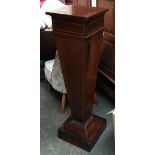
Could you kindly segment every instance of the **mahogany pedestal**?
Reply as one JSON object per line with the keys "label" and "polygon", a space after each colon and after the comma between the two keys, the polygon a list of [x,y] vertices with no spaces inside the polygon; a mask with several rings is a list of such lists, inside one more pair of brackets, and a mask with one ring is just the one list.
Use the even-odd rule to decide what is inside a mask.
{"label": "mahogany pedestal", "polygon": [[107,10],[108,9],[77,6],[67,6],[51,12],[47,12],[47,14],[52,16],[53,30],[59,54],[59,57],[61,65],[68,97],[69,102],[71,110],[71,115],[58,130],[58,137],[75,145],[85,150],[90,151],[105,128],[106,126],[106,119],[97,116],[92,114],[93,102],[95,91],[97,72],[98,65],[99,59],[99,53],[101,48],[103,36],[103,25],[104,15]]}

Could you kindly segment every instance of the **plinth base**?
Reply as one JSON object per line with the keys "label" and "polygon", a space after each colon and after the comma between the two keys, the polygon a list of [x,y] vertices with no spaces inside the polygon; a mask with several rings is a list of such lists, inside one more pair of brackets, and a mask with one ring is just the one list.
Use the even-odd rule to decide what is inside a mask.
{"label": "plinth base", "polygon": [[64,122],[63,126],[58,129],[58,137],[79,147],[87,151],[91,151],[91,150],[100,136],[104,130],[106,126],[106,119],[100,117],[93,114],[89,121],[85,124],[80,123],[72,119],[71,117],[67,119],[68,120]]}

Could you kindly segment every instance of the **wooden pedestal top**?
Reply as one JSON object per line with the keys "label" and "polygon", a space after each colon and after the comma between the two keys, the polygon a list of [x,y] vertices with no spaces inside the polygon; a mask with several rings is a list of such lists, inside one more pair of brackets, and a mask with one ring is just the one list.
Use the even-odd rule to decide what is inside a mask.
{"label": "wooden pedestal top", "polygon": [[46,13],[47,14],[52,16],[52,18],[56,18],[54,17],[61,19],[59,18],[68,20],[72,19],[73,21],[75,20],[79,22],[85,22],[95,18],[98,16],[99,16],[105,13],[108,9],[101,8],[95,7],[79,6],[70,5],[63,7],[59,9],[53,10]]}
{"label": "wooden pedestal top", "polygon": [[75,6],[69,5],[71,6],[66,6],[56,10],[49,12],[45,13],[47,14],[51,16],[52,16],[53,29],[54,33],[60,32],[64,32],[68,33],[67,35],[71,34],[79,35],[82,37],[92,35],[92,34],[97,32],[98,31],[103,30],[103,24],[104,16],[105,12],[109,9],[91,7],[81,6]]}

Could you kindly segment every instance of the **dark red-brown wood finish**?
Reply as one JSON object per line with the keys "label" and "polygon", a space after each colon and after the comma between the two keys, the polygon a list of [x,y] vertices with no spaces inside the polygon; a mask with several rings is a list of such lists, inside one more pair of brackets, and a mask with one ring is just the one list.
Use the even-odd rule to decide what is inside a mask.
{"label": "dark red-brown wood finish", "polygon": [[[108,12],[105,14],[104,23],[103,21],[104,29],[104,33],[103,37],[104,37],[102,44],[102,49],[100,52],[100,57],[98,69],[98,78],[97,83],[100,88],[102,88],[103,91],[114,100],[115,98],[115,0],[96,0],[96,7],[108,8]],[[93,3],[91,2],[94,0],[73,0],[72,3],[74,5],[88,6],[92,6]]]}
{"label": "dark red-brown wood finish", "polygon": [[85,6],[90,6],[91,4],[91,0],[72,0],[72,5]]}
{"label": "dark red-brown wood finish", "polygon": [[100,135],[106,126],[106,120],[97,116],[93,115],[92,112],[96,83],[97,71],[99,59],[99,52],[100,52],[103,39],[103,26],[104,16],[107,10],[102,8],[96,8],[81,6],[67,6],[56,10],[53,12],[48,12],[47,14],[52,16],[53,30],[58,50],[63,74],[69,102],[71,110],[71,115],[58,131],[58,137],[59,137],[88,151],[90,151]]}
{"label": "dark red-brown wood finish", "polygon": [[100,53],[100,58],[98,70],[99,71],[98,78],[98,82],[106,94],[107,94],[113,99],[115,99],[115,0],[96,0],[97,4],[97,8],[98,7],[108,8],[109,9],[105,16],[104,23],[103,22],[104,28],[104,36],[102,49]]}

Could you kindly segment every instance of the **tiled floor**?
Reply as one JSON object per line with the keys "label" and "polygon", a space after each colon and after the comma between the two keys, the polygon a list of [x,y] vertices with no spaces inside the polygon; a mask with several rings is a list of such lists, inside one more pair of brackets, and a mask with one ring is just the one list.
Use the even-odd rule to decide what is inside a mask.
{"label": "tiled floor", "polygon": [[47,83],[41,81],[40,86],[40,108],[41,106],[40,115],[40,124],[41,122],[40,129],[40,140],[41,138],[40,147],[40,154],[43,155],[89,155],[87,154],[96,155],[114,155],[115,153],[115,146],[114,135],[113,126],[112,115],[106,113],[114,109],[114,103],[111,99],[110,101],[106,96],[105,97],[101,91],[97,90],[96,95],[97,93],[97,105],[94,105],[93,112],[95,114],[99,116],[103,117],[107,119],[107,126],[105,130],[91,151],[92,152],[87,152],[77,147],[58,138],[57,137],[57,130],[61,125],[68,117],[70,114],[70,109],[68,106],[65,112],[66,113],[61,113],[60,110],[60,101],[61,97],[58,93],[53,90],[50,93],[47,88]]}

